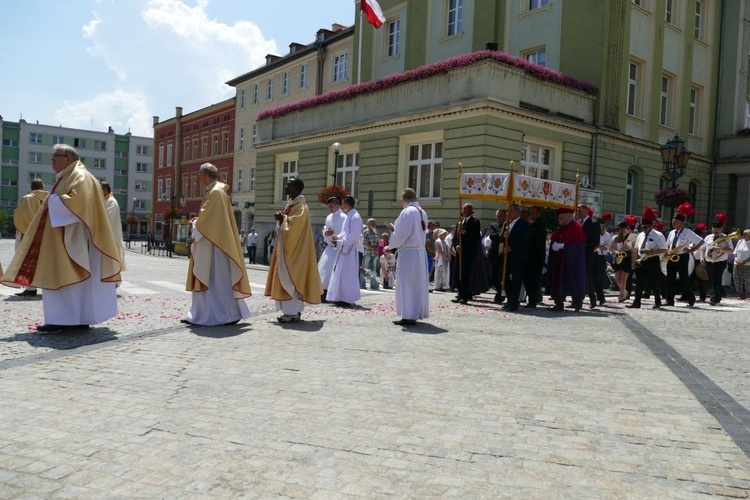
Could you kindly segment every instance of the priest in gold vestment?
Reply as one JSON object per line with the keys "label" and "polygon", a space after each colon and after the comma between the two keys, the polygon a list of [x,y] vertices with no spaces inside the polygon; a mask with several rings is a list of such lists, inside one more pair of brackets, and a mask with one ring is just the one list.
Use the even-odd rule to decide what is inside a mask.
{"label": "priest in gold vestment", "polygon": [[[41,179],[34,179],[31,183],[32,192],[22,197],[13,215],[14,225],[16,229],[15,247],[17,250],[20,245],[24,235],[27,231],[34,217],[48,195],[48,192],[43,190],[44,186]],[[27,287],[25,290],[16,294],[17,296],[28,297],[33,297],[37,295],[37,290],[33,287]]]}
{"label": "priest in gold vestment", "polygon": [[284,313],[277,320],[282,323],[296,322],[300,321],[304,303],[319,304],[321,300],[322,288],[316,260],[313,232],[310,222],[309,211],[302,192],[304,185],[301,179],[291,178],[285,188],[289,200],[284,211],[274,214],[277,221],[276,233],[277,238],[268,273],[265,294],[276,300],[276,307]]}
{"label": "priest in gold vestment", "polygon": [[250,311],[245,300],[251,293],[244,257],[239,238],[227,185],[218,181],[218,170],[212,163],[204,163],[199,169],[199,178],[206,191],[198,217],[192,220],[191,250],[186,289],[192,292],[192,306],[186,317],[182,322],[199,326],[230,325],[250,316]]}
{"label": "priest in gold vestment", "polygon": [[21,243],[0,282],[9,286],[31,286],[43,289],[43,306],[45,323],[37,331],[49,333],[75,329],[83,329],[117,316],[116,284],[120,281],[120,264],[113,236],[107,217],[99,181],[87,170],[74,147],[63,144],[56,144],[51,160],[57,179],[49,195],[34,217]]}

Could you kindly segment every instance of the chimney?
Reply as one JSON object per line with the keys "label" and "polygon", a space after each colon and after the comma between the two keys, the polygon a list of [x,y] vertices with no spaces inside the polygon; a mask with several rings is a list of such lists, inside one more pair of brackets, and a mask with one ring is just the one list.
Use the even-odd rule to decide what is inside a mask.
{"label": "chimney", "polygon": [[176,106],[175,109],[175,114],[176,118],[181,118],[182,116],[183,108],[178,106]]}
{"label": "chimney", "polygon": [[155,127],[159,122],[159,116],[154,115],[153,118],[153,126]]}
{"label": "chimney", "polygon": [[345,26],[337,23],[333,23],[332,26],[331,31],[335,33],[336,32],[340,31],[346,28]]}

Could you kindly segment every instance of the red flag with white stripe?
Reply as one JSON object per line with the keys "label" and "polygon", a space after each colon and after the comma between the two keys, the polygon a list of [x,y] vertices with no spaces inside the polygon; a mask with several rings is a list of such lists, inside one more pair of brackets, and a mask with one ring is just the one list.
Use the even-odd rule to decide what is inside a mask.
{"label": "red flag with white stripe", "polygon": [[367,21],[377,29],[382,26],[386,19],[383,14],[380,6],[376,0],[361,0],[361,9],[365,14]]}

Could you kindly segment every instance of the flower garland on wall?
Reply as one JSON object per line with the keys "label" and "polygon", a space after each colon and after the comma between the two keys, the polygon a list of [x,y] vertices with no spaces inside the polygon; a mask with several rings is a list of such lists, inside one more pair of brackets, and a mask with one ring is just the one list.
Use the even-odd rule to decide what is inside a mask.
{"label": "flower garland on wall", "polygon": [[304,110],[319,105],[352,99],[357,96],[367,94],[394,87],[403,83],[421,80],[440,74],[446,73],[453,69],[469,66],[477,62],[490,59],[522,70],[531,76],[540,80],[578,90],[587,94],[594,95],[597,91],[596,86],[591,83],[530,62],[524,58],[513,56],[501,51],[484,50],[448,59],[376,80],[353,85],[286,105],[262,111],[258,116],[258,119],[281,117],[289,113]]}

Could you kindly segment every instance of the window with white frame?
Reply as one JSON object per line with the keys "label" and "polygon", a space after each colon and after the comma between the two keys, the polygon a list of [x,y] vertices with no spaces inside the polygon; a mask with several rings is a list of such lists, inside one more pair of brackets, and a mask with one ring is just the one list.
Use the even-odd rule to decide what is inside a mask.
{"label": "window with white frame", "polygon": [[269,100],[273,99],[273,80],[274,79],[270,78],[267,81],[267,86],[266,99]]}
{"label": "window with white frame", "polygon": [[59,136],[53,135],[52,137],[52,141],[53,145],[62,144],[66,143],[65,142],[65,140],[63,136]]}
{"label": "window with white frame", "polygon": [[553,150],[545,146],[534,144],[524,144],[521,151],[521,164],[524,169],[524,175],[544,179],[550,179],[551,173]]}
{"label": "window with white frame", "polygon": [[136,163],[136,171],[140,173],[147,173],[148,171],[148,164],[144,162],[140,162]]}
{"label": "window with white frame", "polygon": [[147,189],[147,181],[141,181],[135,181],[135,190],[138,191],[146,191]]}
{"label": "window with white frame", "polygon": [[252,105],[258,104],[258,97],[259,93],[258,84],[254,84],[253,89],[252,95],[251,102]]}
{"label": "window with white frame", "polygon": [[28,161],[31,163],[41,163],[42,161],[42,154],[37,152],[29,152]]}
{"label": "window with white frame", "polygon": [[199,196],[198,183],[198,177],[195,175],[191,175],[191,197],[195,198]]}
{"label": "window with white frame", "polygon": [[244,147],[244,128],[241,127],[239,130],[238,150],[238,151],[242,151]]}
{"label": "window with white frame", "polygon": [[28,175],[28,182],[32,182],[35,180],[41,179],[42,177],[41,173],[35,172],[29,172]]}
{"label": "window with white frame", "polygon": [[128,152],[126,151],[115,151],[114,155],[116,159],[117,158],[128,158]]}
{"label": "window with white frame", "polygon": [[535,10],[549,5],[549,0],[528,0],[527,2],[529,12],[530,11]]}
{"label": "window with white frame", "polygon": [[77,148],[86,148],[86,139],[76,138],[74,138],[74,147]]}
{"label": "window with white frame", "polygon": [[675,12],[674,7],[674,0],[666,0],[665,11],[665,22],[666,22],[674,26],[676,26]]}
{"label": "window with white frame", "polygon": [[16,207],[16,201],[14,200],[7,199],[3,199],[1,200],[0,201],[0,206]]}
{"label": "window with white frame", "polygon": [[8,139],[4,139],[3,138],[2,143],[3,146],[18,147],[18,141],[16,140]]}
{"label": "window with white frame", "polygon": [[17,184],[17,180],[7,179],[3,179],[0,183],[0,185],[8,187],[17,187],[18,183]]}
{"label": "window with white frame", "polygon": [[408,187],[415,190],[419,198],[426,199],[439,199],[441,188],[442,154],[442,141],[419,144],[409,145],[408,170]]}
{"label": "window with white frame", "polygon": [[257,141],[257,125],[258,124],[254,123],[252,125],[252,130],[251,143],[253,147],[256,145]]}
{"label": "window with white frame", "polygon": [[307,88],[308,82],[307,84],[308,72],[308,64],[304,64],[300,66],[299,73],[299,88],[302,89]]}
{"label": "window with white frame", "polygon": [[219,136],[218,134],[214,134],[212,138],[212,145],[213,143],[212,151],[212,155],[216,157],[219,153]]}
{"label": "window with white frame", "polygon": [[454,36],[462,33],[463,13],[464,0],[448,0],[447,5],[448,9],[447,14],[447,27],[446,32],[447,36]]}
{"label": "window with white frame", "polygon": [[640,65],[632,60],[629,64],[627,99],[627,115],[636,116],[639,114],[639,95],[641,71],[640,70]]}
{"label": "window with white frame", "polygon": [[171,143],[167,144],[166,163],[167,167],[172,165],[173,157],[173,146]]}
{"label": "window with white frame", "polygon": [[703,40],[703,12],[704,12],[702,0],[695,0],[695,5],[694,38],[698,40]]}
{"label": "window with white frame", "polygon": [[133,205],[133,209],[136,210],[145,210],[146,208],[146,200],[139,199],[135,199]]}
{"label": "window with white frame", "polygon": [[538,49],[533,51],[525,53],[525,58],[530,62],[542,66],[546,66],[546,49]]}
{"label": "window with white frame", "polygon": [[183,160],[190,160],[192,159],[190,153],[191,152],[190,141],[188,140],[184,142],[183,151]]}
{"label": "window with white frame", "polygon": [[106,149],[106,141],[102,141],[96,140],[94,142],[94,149],[98,151],[105,151]]}
{"label": "window with white frame", "polygon": [[660,98],[660,110],[659,121],[660,125],[665,126],[671,125],[671,98],[673,82],[673,79],[667,75],[663,75],[661,79]]}
{"label": "window with white frame", "polygon": [[255,190],[256,174],[256,170],[255,166],[250,168],[250,173],[248,191],[250,192],[254,192]]}
{"label": "window with white frame", "polygon": [[344,81],[348,76],[348,53],[344,53],[338,55],[334,57],[333,72],[333,82]]}
{"label": "window with white frame", "polygon": [[208,137],[203,137],[202,142],[202,157],[207,159],[208,155]]}
{"label": "window with white frame", "polygon": [[690,91],[690,102],[688,130],[689,134],[694,135],[699,135],[700,103],[701,94],[700,89],[696,87],[692,87]]}
{"label": "window with white frame", "polygon": [[106,167],[106,159],[102,158],[94,158],[93,163],[93,168],[96,169],[105,169]]}
{"label": "window with white frame", "polygon": [[625,195],[625,213],[629,214],[633,213],[635,205],[635,188],[637,180],[637,174],[635,170],[629,169],[626,176]]}
{"label": "window with white frame", "polygon": [[238,167],[237,172],[237,190],[238,192],[242,192],[243,186],[243,169]]}
{"label": "window with white frame", "polygon": [[226,154],[230,152],[229,149],[229,133],[230,132],[226,131],[222,133],[223,149],[223,154]]}
{"label": "window with white frame", "polygon": [[148,155],[148,146],[146,145],[137,145],[136,148],[136,153],[139,155]]}
{"label": "window with white frame", "polygon": [[388,22],[387,31],[387,42],[386,53],[387,57],[394,57],[399,54],[400,44],[400,19],[396,18]]}
{"label": "window with white frame", "polygon": [[241,89],[240,91],[239,107],[240,109],[244,109],[245,107],[245,89]]}
{"label": "window with white frame", "polygon": [[285,192],[286,186],[290,179],[298,176],[298,169],[297,171],[298,164],[297,160],[284,160],[281,162],[280,169],[281,169],[280,176],[281,183],[280,188],[280,199],[281,201],[285,200]]}
{"label": "window with white frame", "polygon": [[172,178],[170,177],[166,177],[165,180],[165,192],[166,192],[168,196],[172,197],[176,193],[173,193],[172,188]]}
{"label": "window with white frame", "polygon": [[194,139],[193,142],[193,153],[192,158],[195,159],[199,159],[199,143],[198,139]]}
{"label": "window with white frame", "polygon": [[158,167],[161,168],[164,166],[164,146],[160,144],[159,148],[158,161]]}
{"label": "window with white frame", "polygon": [[30,143],[35,144],[42,144],[42,134],[32,133],[30,133],[29,136]]}
{"label": "window with white frame", "polygon": [[228,174],[227,170],[222,170],[219,172],[219,176],[220,182],[221,182],[225,184],[228,182]]}
{"label": "window with white frame", "polygon": [[349,190],[351,196],[357,198],[358,186],[359,152],[351,152],[349,153],[344,153],[334,156],[334,161],[338,162],[336,170],[337,173],[335,181],[336,185],[340,185]]}
{"label": "window with white frame", "polygon": [[285,95],[289,94],[289,72],[283,72],[282,74],[281,95]]}
{"label": "window with white frame", "polygon": [[163,187],[163,178],[158,178],[157,181],[157,198],[160,199],[164,199],[164,195],[165,195]]}

